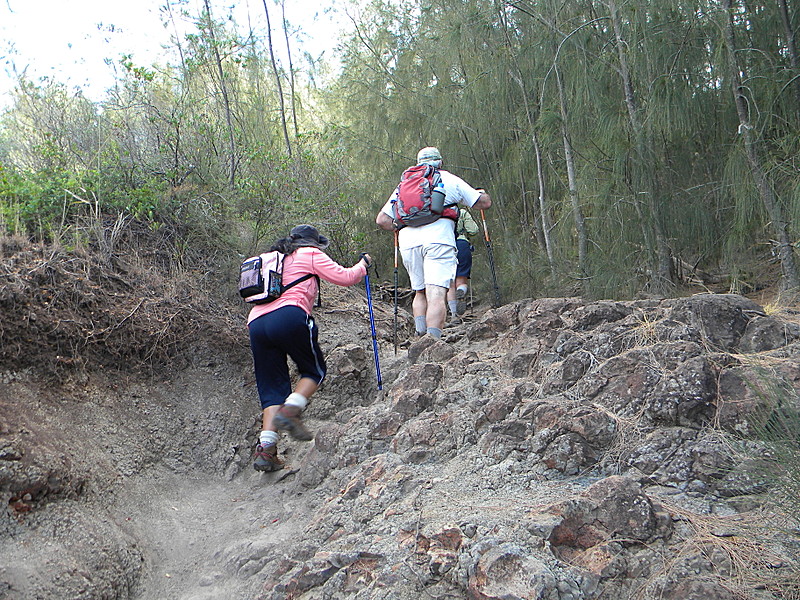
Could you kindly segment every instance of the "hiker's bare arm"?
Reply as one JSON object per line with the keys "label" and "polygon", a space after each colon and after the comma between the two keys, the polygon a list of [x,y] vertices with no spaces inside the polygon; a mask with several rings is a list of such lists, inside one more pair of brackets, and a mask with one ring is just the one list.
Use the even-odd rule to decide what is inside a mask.
{"label": "hiker's bare arm", "polygon": [[380,211],[376,218],[376,224],[382,229],[392,231],[395,229],[393,219],[383,211]]}
{"label": "hiker's bare arm", "polygon": [[473,204],[471,208],[479,210],[487,209],[491,206],[492,202],[490,197],[484,190],[480,189],[477,191],[482,192],[475,204]]}

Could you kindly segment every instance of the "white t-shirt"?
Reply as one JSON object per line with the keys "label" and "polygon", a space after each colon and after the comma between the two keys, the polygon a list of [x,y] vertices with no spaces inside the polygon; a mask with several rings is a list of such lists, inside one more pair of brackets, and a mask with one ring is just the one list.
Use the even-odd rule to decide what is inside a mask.
{"label": "white t-shirt", "polygon": [[[447,218],[441,218],[436,221],[419,227],[404,227],[399,232],[398,243],[401,250],[429,244],[445,244],[455,247],[455,221]],[[478,200],[481,193],[468,184],[461,178],[445,170],[440,170],[441,180],[445,190],[447,204],[458,203],[471,208]],[[399,185],[381,210],[394,219],[393,204],[397,197]]]}

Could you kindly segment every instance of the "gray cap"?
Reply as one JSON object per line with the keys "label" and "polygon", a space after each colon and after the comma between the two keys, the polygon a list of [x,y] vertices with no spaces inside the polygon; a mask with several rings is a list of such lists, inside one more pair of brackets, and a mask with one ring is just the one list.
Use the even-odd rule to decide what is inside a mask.
{"label": "gray cap", "polygon": [[417,155],[417,164],[431,164],[435,166],[441,166],[442,156],[437,147],[425,147],[420,150]]}
{"label": "gray cap", "polygon": [[308,224],[302,224],[294,227],[290,233],[290,237],[294,243],[300,246],[312,246],[323,250],[329,246],[329,240],[324,235],[320,234],[316,228]]}

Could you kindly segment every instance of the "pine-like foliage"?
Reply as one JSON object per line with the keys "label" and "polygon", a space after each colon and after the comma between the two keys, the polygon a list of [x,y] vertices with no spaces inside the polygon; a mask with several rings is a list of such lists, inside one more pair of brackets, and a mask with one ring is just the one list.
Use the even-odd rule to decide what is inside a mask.
{"label": "pine-like foliage", "polygon": [[[329,105],[348,153],[370,155],[361,168],[386,195],[420,146],[438,145],[450,170],[491,193],[496,203],[488,214],[504,287],[519,295],[577,292],[595,296],[626,296],[645,289],[664,294],[687,282],[724,285],[741,292],[766,283],[779,270],[775,231],[748,162],[732,90],[730,54],[723,36],[726,14],[717,2],[670,0],[666,2],[521,2],[430,0],[422,4],[378,0],[369,4],[344,52],[344,66]],[[766,179],[784,213],[790,241],[797,239],[798,173],[796,155],[800,76],[777,5],[734,5],[738,63]]]}

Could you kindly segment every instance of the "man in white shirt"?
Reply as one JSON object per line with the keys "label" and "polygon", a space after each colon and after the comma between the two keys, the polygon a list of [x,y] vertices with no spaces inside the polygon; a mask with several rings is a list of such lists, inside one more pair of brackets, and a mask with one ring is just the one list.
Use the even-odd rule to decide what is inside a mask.
{"label": "man in white shirt", "polygon": [[[404,265],[409,274],[411,286],[415,293],[412,306],[417,335],[430,334],[437,339],[441,338],[447,313],[446,294],[456,274],[456,260],[455,221],[448,218],[440,218],[434,222],[416,227],[410,226],[402,227],[398,233],[398,242]],[[455,175],[442,169],[442,156],[436,147],[427,147],[420,150],[417,156],[417,165],[426,164],[438,168],[446,196],[445,205],[459,204],[480,210],[490,208],[492,198],[483,190],[474,188]],[[399,185],[376,217],[376,223],[380,228],[391,231],[397,229],[395,209]]]}

